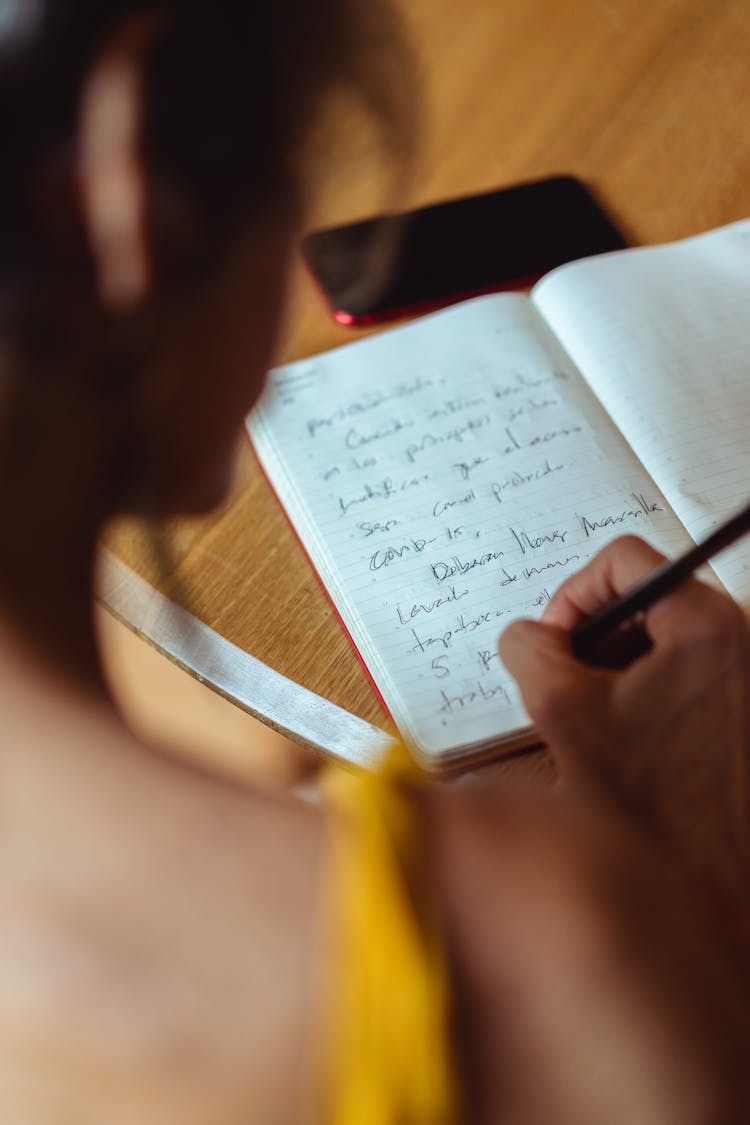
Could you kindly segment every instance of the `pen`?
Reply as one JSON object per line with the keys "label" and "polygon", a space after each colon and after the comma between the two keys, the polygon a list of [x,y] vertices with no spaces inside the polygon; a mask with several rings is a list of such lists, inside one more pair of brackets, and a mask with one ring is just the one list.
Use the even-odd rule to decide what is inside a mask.
{"label": "pen", "polygon": [[702,541],[674,560],[667,560],[633,586],[572,630],[571,637],[574,654],[583,660],[591,656],[597,643],[619,626],[641,612],[672,591],[701,565],[733,543],[750,530],[750,502],[738,512],[718,527]]}

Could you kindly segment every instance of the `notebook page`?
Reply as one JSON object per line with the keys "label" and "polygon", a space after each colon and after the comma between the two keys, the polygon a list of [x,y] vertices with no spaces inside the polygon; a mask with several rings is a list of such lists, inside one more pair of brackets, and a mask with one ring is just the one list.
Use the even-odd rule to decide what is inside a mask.
{"label": "notebook page", "polygon": [[680,549],[688,542],[686,534],[526,297],[519,295],[482,297],[330,352],[277,369],[248,424],[259,457],[400,730],[425,764],[447,761],[459,748],[485,742],[529,724],[516,690],[496,656],[496,637],[514,617],[538,615],[555,587],[609,539],[624,530],[637,529],[663,549]]}
{"label": "notebook page", "polygon": [[[690,239],[660,247],[633,249],[562,267],[537,285],[532,299],[556,331],[591,386],[694,538],[699,539],[750,499],[750,221],[746,220]],[[719,556],[713,564],[723,583],[741,601],[750,601],[750,542],[744,541]]]}

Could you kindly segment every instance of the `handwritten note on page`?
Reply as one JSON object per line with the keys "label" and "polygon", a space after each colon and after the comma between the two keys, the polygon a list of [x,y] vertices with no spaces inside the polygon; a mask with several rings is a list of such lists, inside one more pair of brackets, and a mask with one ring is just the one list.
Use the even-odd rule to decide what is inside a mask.
{"label": "handwritten note on page", "polygon": [[[587,379],[689,532],[698,540],[750,500],[750,221],[746,221],[666,246],[630,250],[561,267],[537,286],[532,297]],[[739,601],[750,602],[750,542],[745,540],[717,558],[712,565],[728,589]]]}
{"label": "handwritten note on page", "polygon": [[513,618],[539,615],[557,585],[613,537],[629,530],[642,534],[668,553],[684,548],[688,539],[665,499],[624,442],[528,299],[519,295],[499,295],[471,301],[370,338],[276,370],[248,426],[261,461],[403,735],[425,764],[445,764],[469,751],[529,725],[516,690],[499,661],[495,647],[499,633]]}

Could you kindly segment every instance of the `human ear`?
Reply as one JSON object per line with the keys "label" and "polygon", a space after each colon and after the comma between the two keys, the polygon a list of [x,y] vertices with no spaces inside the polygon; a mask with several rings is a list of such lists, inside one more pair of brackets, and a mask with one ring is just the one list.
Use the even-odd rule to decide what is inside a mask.
{"label": "human ear", "polygon": [[78,180],[83,221],[93,265],[97,295],[103,306],[113,312],[127,312],[139,306],[149,293],[152,283],[152,264],[147,235],[147,202],[146,175],[140,144],[144,105],[143,88],[144,55],[153,40],[156,27],[155,20],[140,18],[122,25],[100,53],[83,86],[79,117],[78,150]]}

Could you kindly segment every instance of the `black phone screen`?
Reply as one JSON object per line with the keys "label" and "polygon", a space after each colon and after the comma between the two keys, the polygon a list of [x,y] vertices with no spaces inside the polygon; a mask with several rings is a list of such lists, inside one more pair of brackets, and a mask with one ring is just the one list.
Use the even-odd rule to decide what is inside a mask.
{"label": "black phone screen", "polygon": [[351,324],[370,323],[433,308],[485,292],[528,286],[554,267],[575,259],[625,247],[625,240],[585,186],[572,176],[558,176],[424,207],[399,216],[400,240],[393,267],[374,298],[363,295],[355,280],[365,258],[364,248],[377,236],[377,219],[311,233],[302,242],[302,255],[324,291],[339,321]]}

